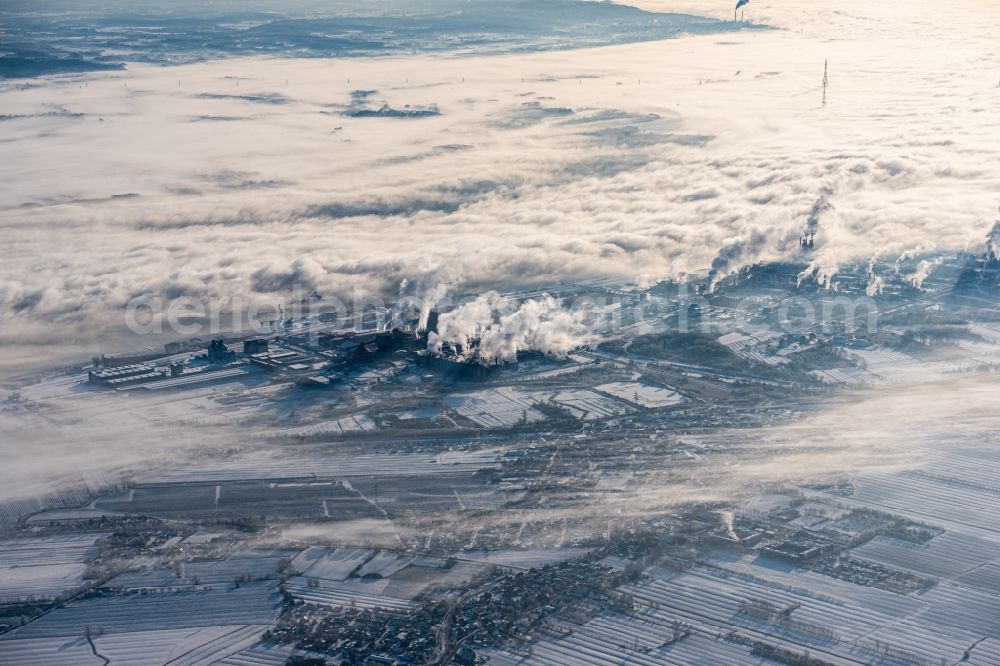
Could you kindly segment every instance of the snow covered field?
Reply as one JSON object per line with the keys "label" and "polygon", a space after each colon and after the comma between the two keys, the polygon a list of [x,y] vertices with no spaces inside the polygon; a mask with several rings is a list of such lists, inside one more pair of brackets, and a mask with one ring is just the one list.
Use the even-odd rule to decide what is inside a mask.
{"label": "snow covered field", "polygon": [[292,577],[284,588],[296,598],[312,604],[328,606],[347,606],[363,608],[376,608],[392,611],[405,611],[415,608],[419,605],[411,601],[390,596],[384,593],[390,582],[386,579],[352,579],[340,582],[320,580],[318,585],[310,586],[307,580],[299,577]]}
{"label": "snow covered field", "polygon": [[323,547],[310,547],[295,557],[291,564],[293,570],[305,576],[331,580],[346,580],[349,575],[368,561],[374,556],[374,551],[368,549],[348,548],[339,548],[331,551]]}
{"label": "snow covered field", "polygon": [[[170,629],[107,634],[93,638],[99,653],[116,666],[195,666],[219,663],[241,665],[282,664],[289,651],[283,648],[276,650],[262,649],[259,645],[260,636],[267,627],[263,625],[225,625],[200,628]],[[7,666],[101,666],[107,663],[93,654],[82,632],[79,636],[14,640],[0,640],[0,662]],[[275,658],[270,661],[252,661],[256,650],[265,658],[269,653]],[[284,655],[277,661],[277,654]]]}
{"label": "snow covered field", "polygon": [[83,584],[83,574],[86,568],[85,562],[96,554],[95,541],[104,534],[84,534],[80,535],[13,539],[0,541],[0,601],[10,602],[31,597],[55,597],[74,590]]}
{"label": "snow covered field", "polygon": [[270,624],[276,619],[281,603],[280,595],[275,592],[275,583],[249,583],[235,589],[216,589],[205,591],[187,591],[156,594],[132,594],[119,596],[89,598],[71,602],[3,636],[0,641],[64,636],[69,637],[83,636],[85,626],[102,627],[111,634],[168,629],[207,627],[218,625]]}
{"label": "snow covered field", "polygon": [[323,422],[307,426],[281,431],[277,434],[301,437],[333,436],[363,432],[369,432],[375,430],[376,426],[373,420],[365,414],[359,414],[343,417],[336,420]]}
{"label": "snow covered field", "polygon": [[298,550],[276,550],[239,551],[221,560],[204,560],[182,563],[172,568],[163,568],[123,573],[106,583],[109,588],[130,591],[161,588],[170,589],[182,589],[186,587],[207,588],[225,588],[232,585],[235,579],[240,578],[247,580],[278,579],[281,561],[289,561],[298,554]]}
{"label": "snow covered field", "polygon": [[669,389],[651,386],[635,382],[617,382],[595,386],[596,390],[608,394],[644,408],[661,408],[675,405],[683,402],[683,397],[676,392]]}
{"label": "snow covered field", "polygon": [[461,395],[453,395],[445,399],[445,404],[458,414],[469,419],[483,427],[510,427],[524,423],[536,423],[545,419],[545,415],[534,408],[537,400],[533,395],[516,389],[504,387]]}
{"label": "snow covered field", "polygon": [[787,520],[790,531],[807,526],[819,533],[848,541],[887,518],[885,514],[851,513],[861,507],[924,522],[930,537],[921,543],[881,535],[842,552],[838,561],[872,564],[920,578],[918,589],[883,588],[828,576],[822,568],[814,571],[757,553],[745,554],[717,551],[684,571],[650,567],[646,579],[618,588],[635,601],[633,614],[606,613],[582,624],[551,622],[537,643],[491,652],[494,664],[772,664],[749,651],[752,644],[763,644],[833,664],[995,664],[1000,653],[1000,534],[996,526],[996,492],[1000,478],[990,431],[979,433],[954,432],[943,441],[925,441],[915,444],[905,465],[894,471],[860,473],[851,480],[852,493],[805,492],[805,496],[764,494],[745,503],[741,513],[748,521],[786,507],[794,500],[798,518]]}
{"label": "snow covered field", "polygon": [[295,457],[274,452],[253,452],[226,460],[214,461],[209,469],[201,465],[145,472],[136,476],[135,481],[139,484],[155,484],[193,482],[255,480],[259,479],[276,480],[380,476],[413,476],[470,472],[497,465],[498,453],[493,450],[464,452],[444,452],[440,454],[366,454],[355,455],[337,454],[310,457]]}
{"label": "snow covered field", "polygon": [[568,389],[552,393],[534,393],[537,400],[547,402],[565,411],[575,419],[583,421],[595,421],[624,415],[634,412],[634,408],[627,404],[587,389]]}

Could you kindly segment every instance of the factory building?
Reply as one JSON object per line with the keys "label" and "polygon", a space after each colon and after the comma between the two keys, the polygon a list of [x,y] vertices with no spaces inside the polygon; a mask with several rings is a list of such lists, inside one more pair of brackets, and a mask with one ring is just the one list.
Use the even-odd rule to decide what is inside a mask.
{"label": "factory building", "polygon": [[403,348],[405,334],[397,330],[372,333],[354,334],[321,334],[319,338],[320,346],[331,351],[336,359],[345,362],[355,362],[373,358]]}
{"label": "factory building", "polygon": [[122,366],[88,371],[88,383],[111,388],[115,388],[141,382],[162,378],[163,374],[150,366],[143,364],[133,364]]}
{"label": "factory building", "polygon": [[429,332],[437,332],[440,315],[440,311],[437,309],[433,309],[429,311],[424,333],[425,337]]}
{"label": "factory building", "polygon": [[310,371],[315,361],[313,357],[296,351],[284,349],[276,349],[249,356],[250,363],[274,372],[283,372],[293,374],[300,374]]}
{"label": "factory building", "polygon": [[145,364],[149,362],[162,357],[162,354],[156,353],[137,354],[102,354],[93,358],[93,364],[95,368],[119,368],[139,364]]}
{"label": "factory building", "polygon": [[[463,360],[456,357],[447,356],[426,355],[418,357],[425,366],[442,374],[447,379],[453,381],[484,381],[496,375],[501,366],[497,364],[484,364],[477,361]],[[507,367],[516,367],[516,364],[508,364]]]}
{"label": "factory building", "polygon": [[234,360],[236,356],[235,352],[230,351],[222,339],[215,339],[209,344],[207,356],[210,362],[228,362]]}
{"label": "factory building", "polygon": [[243,341],[243,353],[249,355],[253,355],[265,353],[268,351],[269,345],[268,340],[263,338],[259,338],[257,339],[251,339]]}

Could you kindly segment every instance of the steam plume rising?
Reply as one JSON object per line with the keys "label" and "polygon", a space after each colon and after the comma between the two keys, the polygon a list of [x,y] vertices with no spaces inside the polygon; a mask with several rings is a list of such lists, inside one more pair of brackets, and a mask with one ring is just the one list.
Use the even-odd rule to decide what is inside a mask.
{"label": "steam plume rising", "polygon": [[726,530],[727,536],[736,541],[740,540],[739,539],[734,530],[734,514],[730,511],[719,511],[718,513]]}
{"label": "steam plume rising", "polygon": [[748,4],[749,4],[750,0],[739,0],[736,4],[736,10],[740,9]]}
{"label": "steam plume rising", "polygon": [[399,298],[392,311],[392,318],[396,323],[415,315],[418,320],[417,331],[426,331],[431,310],[442,302],[456,286],[462,282],[462,272],[453,266],[440,266],[414,276],[405,278],[401,281],[399,289]]}
{"label": "steam plume rising", "polygon": [[763,250],[768,240],[767,235],[758,230],[753,230],[749,236],[731,242],[723,246],[712,262],[708,280],[708,290],[713,291],[720,280],[751,261]]}
{"label": "steam plume rising", "polygon": [[994,224],[987,236],[986,245],[986,250],[987,258],[991,260],[1000,260],[1000,218]]}
{"label": "steam plume rising", "polygon": [[438,323],[438,330],[430,334],[428,340],[428,350],[436,354],[442,352],[447,344],[466,354],[472,342],[479,339],[487,327],[493,322],[494,312],[507,310],[510,306],[510,300],[494,291],[482,294],[474,300],[459,307],[441,316]]}
{"label": "steam plume rising", "polygon": [[908,283],[913,287],[917,289],[922,289],[924,282],[934,269],[934,268],[942,263],[942,259],[939,257],[932,260],[923,260],[919,262],[914,272],[905,278]]}
{"label": "steam plume rising", "polygon": [[564,356],[573,350],[591,343],[597,338],[585,321],[584,313],[567,310],[557,298],[547,295],[518,304],[514,300],[494,292],[489,292],[466,304],[440,317],[437,331],[429,334],[428,351],[440,354],[448,344],[457,351],[460,360],[478,360],[485,364],[516,361],[518,351],[532,350],[559,357]]}
{"label": "steam plume rising", "polygon": [[[713,291],[721,279],[762,256],[767,249],[768,235],[761,231],[755,229],[746,239],[726,243],[713,260],[709,274],[708,283],[708,291]],[[806,215],[806,223],[802,236],[809,240],[810,249],[825,214],[833,209],[831,198],[837,190],[836,180],[823,185]],[[832,276],[837,271],[837,262],[827,257],[821,257],[813,260],[810,264],[799,276],[799,283],[808,278],[815,276],[819,284],[829,287]]]}
{"label": "steam plume rising", "polygon": [[884,281],[882,277],[876,274],[875,269],[878,257],[874,255],[870,260],[867,267],[867,281],[866,294],[870,297],[882,294],[884,286]]}
{"label": "steam plume rising", "polygon": [[833,206],[830,200],[836,190],[835,186],[831,183],[827,183],[821,189],[808,214],[805,232],[808,234],[814,234],[819,228],[821,220],[824,214],[832,209]]}

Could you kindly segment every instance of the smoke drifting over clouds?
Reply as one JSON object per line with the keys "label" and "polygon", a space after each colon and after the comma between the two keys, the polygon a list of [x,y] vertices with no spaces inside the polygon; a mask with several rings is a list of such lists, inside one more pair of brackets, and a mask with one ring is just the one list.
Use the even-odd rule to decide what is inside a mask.
{"label": "smoke drifting over clouds", "polygon": [[754,229],[749,237],[740,239],[727,243],[713,260],[709,275],[709,291],[713,290],[720,279],[748,263],[752,263],[759,258],[769,239],[767,235],[761,231]]}
{"label": "smoke drifting over clouds", "polygon": [[[10,82],[0,88],[4,149],[0,194],[0,343],[11,350],[4,364],[50,363],[57,352],[78,359],[101,349],[100,335],[117,327],[128,300],[145,295],[225,300],[234,292],[284,298],[295,283],[324,295],[376,294],[391,300],[399,293],[419,315],[452,284],[470,292],[605,276],[626,276],[644,284],[671,277],[724,275],[749,262],[802,259],[797,241],[806,223],[823,229],[803,278],[826,283],[839,266],[876,256],[891,257],[913,249],[954,250],[987,235],[1000,182],[996,78],[975,64],[996,56],[1000,17],[975,3],[908,2],[906,13],[856,0],[829,9],[803,0],[755,9],[757,19],[792,30],[741,33],[724,45],[716,35],[568,52],[460,58],[422,57],[346,61],[234,59],[174,67],[129,66],[128,70]],[[356,90],[378,90],[374,104],[395,109],[436,107],[441,115],[416,118],[344,117]],[[830,104],[821,109],[817,90],[824,58],[836,64]],[[648,8],[692,12],[697,3],[649,1]],[[456,274],[424,279],[429,266],[461,266]]]}
{"label": "smoke drifting over clouds", "polygon": [[833,207],[831,199],[835,192],[835,187],[831,182],[821,187],[820,192],[813,204],[808,214],[806,228],[806,233],[815,233],[819,230],[821,219],[826,212],[830,211]]}

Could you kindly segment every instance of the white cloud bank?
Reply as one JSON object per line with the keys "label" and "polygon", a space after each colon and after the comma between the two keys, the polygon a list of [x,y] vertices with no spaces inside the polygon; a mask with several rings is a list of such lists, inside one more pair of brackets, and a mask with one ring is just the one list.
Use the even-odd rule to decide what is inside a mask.
{"label": "white cloud bank", "polygon": [[[71,355],[97,350],[99,335],[120,325],[123,304],[136,295],[216,297],[238,290],[283,295],[296,283],[324,294],[398,293],[400,282],[448,266],[448,282],[479,290],[613,274],[646,282],[799,255],[798,239],[825,192],[810,278],[822,279],[844,262],[931,248],[981,247],[993,222],[1000,182],[1000,92],[997,88],[1000,14],[970,0],[873,3],[848,0],[824,8],[806,0],[752,6],[752,16],[789,30],[684,39],[587,50],[479,58],[417,57],[364,60],[239,59],[176,67],[131,66],[128,71],[10,82],[0,87],[0,334],[2,368],[50,361],[57,348]],[[417,118],[343,116],[355,90],[371,90],[367,103],[399,109],[436,106],[442,115]],[[818,87],[826,59],[831,63],[830,103],[822,109]],[[653,10],[704,11],[699,2],[648,2]]]}

